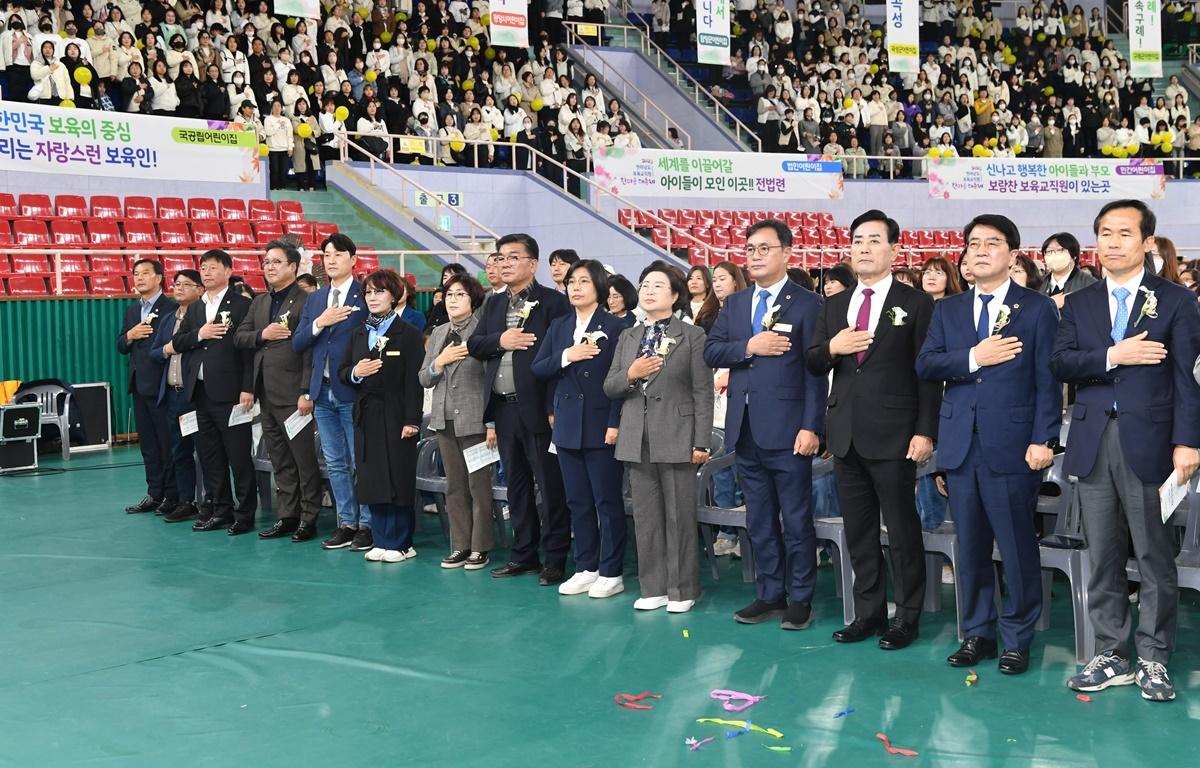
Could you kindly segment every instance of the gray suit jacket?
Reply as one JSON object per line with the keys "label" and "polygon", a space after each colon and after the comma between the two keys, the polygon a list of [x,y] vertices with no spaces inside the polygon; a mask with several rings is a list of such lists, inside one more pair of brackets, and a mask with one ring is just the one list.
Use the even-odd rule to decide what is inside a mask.
{"label": "gray suit jacket", "polygon": [[[604,386],[605,393],[610,399],[623,401],[615,458],[624,462],[690,463],[693,447],[708,447],[711,442],[714,404],[712,370],[705,364],[703,356],[706,335],[701,329],[672,317],[664,336],[674,339],[661,370],[647,380],[644,393],[641,384],[627,385],[627,370],[636,358],[646,327],[639,323],[625,330],[620,336]],[[649,456],[641,455],[644,436],[648,438]]]}
{"label": "gray suit jacket", "polygon": [[[436,374],[431,371],[432,363],[441,351],[451,330],[450,323],[444,323],[433,330],[428,341],[425,358],[418,375],[421,386],[433,389],[430,422],[430,427],[435,430],[445,429],[447,407],[453,415],[455,436],[479,435],[485,432],[483,410],[484,404],[485,362],[469,356]],[[475,330],[479,321],[475,314],[461,333],[463,344]]]}
{"label": "gray suit jacket", "polygon": [[[255,351],[253,366],[253,379],[256,396],[265,399],[268,405],[279,407],[294,406],[302,392],[306,391],[311,377],[311,349],[299,354],[294,351],[291,338],[274,341],[263,341],[259,335],[268,325],[278,321],[280,317],[270,317],[271,297],[269,292],[255,297],[245,317],[236,330],[234,341],[235,347]],[[298,283],[293,283],[282,303],[278,315],[286,315],[293,334],[299,325],[308,294]]]}

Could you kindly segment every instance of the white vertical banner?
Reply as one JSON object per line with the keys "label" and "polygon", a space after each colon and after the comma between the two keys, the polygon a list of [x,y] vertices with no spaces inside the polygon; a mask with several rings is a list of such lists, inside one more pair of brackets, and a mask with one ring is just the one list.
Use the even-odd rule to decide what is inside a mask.
{"label": "white vertical banner", "polygon": [[311,19],[319,19],[321,15],[321,6],[319,0],[275,0],[274,9],[276,14],[280,16],[288,16]]}
{"label": "white vertical banner", "polygon": [[1161,0],[1129,0],[1128,16],[1129,20],[1128,30],[1130,46],[1131,76],[1135,78],[1159,78],[1163,77],[1162,55],[1161,18],[1162,13]]}
{"label": "white vertical banner", "polygon": [[697,30],[697,61],[702,64],[725,65],[730,64],[730,33],[729,0],[697,0],[696,18]]}
{"label": "white vertical banner", "polygon": [[886,39],[890,72],[913,74],[919,71],[919,37],[920,21],[918,0],[888,0]]}
{"label": "white vertical banner", "polygon": [[525,48],[529,47],[528,8],[526,0],[492,0],[490,7],[490,42],[496,46]]}

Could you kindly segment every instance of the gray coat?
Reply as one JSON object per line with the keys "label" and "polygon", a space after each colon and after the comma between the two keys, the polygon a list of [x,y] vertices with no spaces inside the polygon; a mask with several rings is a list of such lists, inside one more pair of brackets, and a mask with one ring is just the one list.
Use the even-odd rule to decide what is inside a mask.
{"label": "gray coat", "polygon": [[[647,380],[644,393],[641,384],[628,385],[626,374],[637,355],[646,327],[639,323],[625,330],[620,336],[604,386],[605,393],[610,399],[623,401],[615,457],[623,462],[690,463],[693,447],[707,447],[711,443],[714,398],[712,372],[704,362],[703,354],[706,335],[701,329],[672,317],[664,335],[675,340],[660,371]],[[644,436],[648,437],[649,457],[641,455]]]}
{"label": "gray coat", "polygon": [[[1063,286],[1063,292],[1066,294],[1071,294],[1096,282],[1096,279],[1088,272],[1080,267],[1076,266],[1068,277]],[[1042,294],[1050,295],[1052,288],[1052,276],[1048,274],[1044,277],[1041,289]]]}
{"label": "gray coat", "polygon": [[[435,430],[445,429],[447,408],[451,411],[456,436],[480,435],[485,433],[483,413],[484,395],[484,362],[469,356],[436,374],[431,371],[432,363],[441,351],[451,330],[451,323],[444,323],[436,328],[430,335],[424,360],[418,375],[421,386],[433,389],[430,422],[430,427]],[[474,331],[478,324],[478,316],[473,316],[460,334],[464,342]]]}

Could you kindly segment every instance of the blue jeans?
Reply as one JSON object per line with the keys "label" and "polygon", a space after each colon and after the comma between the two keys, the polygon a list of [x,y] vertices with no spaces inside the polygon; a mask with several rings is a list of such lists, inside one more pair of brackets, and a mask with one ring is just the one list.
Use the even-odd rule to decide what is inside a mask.
{"label": "blue jeans", "polygon": [[918,479],[917,490],[917,506],[922,528],[926,530],[933,530],[939,527],[946,519],[948,500],[938,492],[934,475],[927,475]]}
{"label": "blue jeans", "polygon": [[813,484],[813,518],[832,518],[841,516],[839,498],[837,492],[834,473],[826,473],[814,479]]}
{"label": "blue jeans", "polygon": [[331,387],[323,386],[314,404],[314,412],[331,489],[333,495],[339,527],[370,528],[370,514],[368,506],[356,504],[354,483],[353,402],[338,402]]}
{"label": "blue jeans", "polygon": [[[717,506],[727,509],[731,509],[744,504],[740,487],[738,486],[736,473],[733,467],[726,467],[713,474],[713,500]],[[737,529],[729,526],[720,527],[719,538],[733,540],[737,538]]]}

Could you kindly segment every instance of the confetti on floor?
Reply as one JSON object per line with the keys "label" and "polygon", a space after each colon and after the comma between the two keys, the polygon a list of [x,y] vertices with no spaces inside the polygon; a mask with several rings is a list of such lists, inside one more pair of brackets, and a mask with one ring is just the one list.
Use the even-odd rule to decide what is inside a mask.
{"label": "confetti on floor", "polygon": [[636,696],[626,693],[619,693],[613,696],[614,702],[620,706],[632,709],[641,710],[653,710],[654,706],[640,704],[636,703],[648,698],[662,699],[662,696],[648,692],[644,692]]}
{"label": "confetti on floor", "polygon": [[1087,703],[1091,703],[1093,699],[1089,696],[1084,694],[1078,694],[1076,697],[1077,700]]}
{"label": "confetti on floor", "polygon": [[688,629],[684,629],[683,631],[682,629],[682,637],[686,639],[690,637],[689,631]]}
{"label": "confetti on floor", "polygon": [[850,708],[838,712],[832,717],[836,718],[841,718],[847,716],[856,712],[856,708]]}
{"label": "confetti on floor", "polygon": [[889,754],[896,755],[902,755],[908,757],[914,757],[918,756],[918,752],[914,750],[900,748],[892,746],[888,738],[884,733],[881,732],[876,734],[876,738],[883,742],[886,750]]}
{"label": "confetti on floor", "polygon": [[691,751],[696,751],[707,744],[715,741],[715,737],[708,737],[699,741],[693,737],[689,737],[684,741]]}
{"label": "confetti on floor", "polygon": [[978,674],[972,669],[966,677],[964,682],[967,687],[972,687],[978,683]]}

